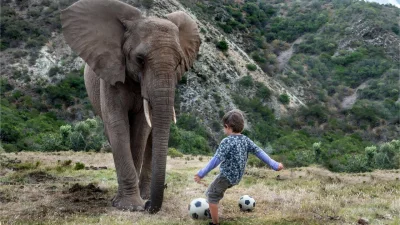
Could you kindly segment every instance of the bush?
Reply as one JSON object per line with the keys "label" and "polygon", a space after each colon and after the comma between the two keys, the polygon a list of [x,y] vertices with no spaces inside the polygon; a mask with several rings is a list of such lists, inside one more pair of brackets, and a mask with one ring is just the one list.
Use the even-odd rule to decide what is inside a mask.
{"label": "bush", "polygon": [[181,144],[179,148],[180,151],[186,154],[196,154],[194,155],[200,154],[207,155],[211,153],[211,149],[208,144],[206,139],[203,137],[196,134],[195,132],[182,130],[180,133],[181,133],[182,140]]}
{"label": "bush", "polygon": [[269,99],[272,94],[272,91],[262,83],[260,82],[256,82],[256,86],[257,88],[256,92],[256,96],[264,100],[267,99]]}
{"label": "bush", "polygon": [[88,120],[78,122],[74,126],[68,125],[61,126],[59,130],[61,139],[61,143],[67,147],[65,148],[76,150],[74,151],[79,151],[83,150],[84,151],[91,150],[100,151],[103,145],[106,141],[103,130],[103,125],[99,119],[86,119]]}
{"label": "bush", "polygon": [[220,50],[224,52],[228,50],[229,48],[228,43],[224,40],[220,40],[222,41],[218,41],[216,44],[216,47]]}
{"label": "bush", "polygon": [[10,84],[9,84],[8,80],[5,78],[1,78],[0,81],[0,93],[3,94],[6,92],[13,90],[15,88]]}
{"label": "bush", "polygon": [[60,68],[56,66],[51,68],[50,69],[48,73],[49,77],[53,77],[53,76],[57,75],[57,74],[62,72],[61,68]]}
{"label": "bush", "polygon": [[246,68],[250,71],[256,71],[257,70],[257,66],[254,64],[246,64]]}
{"label": "bush", "polygon": [[259,167],[264,167],[267,165],[255,156],[253,154],[249,154],[248,157],[248,159],[247,164],[252,167],[256,167],[261,168]]}
{"label": "bush", "polygon": [[60,134],[56,133],[44,133],[39,135],[36,142],[36,143],[40,145],[39,149],[36,150],[45,151],[53,151],[66,150],[65,146],[62,145],[62,138]]}
{"label": "bush", "polygon": [[281,94],[278,99],[281,103],[285,105],[289,104],[290,101],[290,97],[286,94]]}
{"label": "bush", "polygon": [[3,146],[5,152],[18,152],[18,149],[16,145],[14,144],[12,144],[4,143]]}
{"label": "bush", "polygon": [[196,118],[188,114],[183,114],[178,118],[177,125],[173,124],[171,125],[169,141],[169,147],[177,149],[181,152],[187,154],[203,154],[207,155],[211,153],[211,149],[207,140],[209,134],[206,131],[199,123]]}
{"label": "bush", "polygon": [[174,148],[168,148],[168,153],[166,154],[172,158],[174,158],[179,157],[179,158],[183,157],[183,154],[176,149]]}
{"label": "bush", "polygon": [[85,168],[85,164],[80,162],[76,162],[74,168],[74,170],[81,170]]}
{"label": "bush", "polygon": [[375,155],[375,163],[377,168],[384,169],[399,169],[400,167],[400,148],[398,144],[399,141],[393,140],[395,141],[383,143],[379,148],[379,149]]}
{"label": "bush", "polygon": [[243,77],[239,80],[239,84],[244,87],[249,88],[247,87],[252,87],[254,83],[253,80],[253,78],[249,75]]}

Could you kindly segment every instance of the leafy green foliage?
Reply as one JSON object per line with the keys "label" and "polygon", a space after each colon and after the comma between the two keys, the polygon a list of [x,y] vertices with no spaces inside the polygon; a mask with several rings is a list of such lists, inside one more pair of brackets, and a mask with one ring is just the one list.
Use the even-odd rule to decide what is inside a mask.
{"label": "leafy green foliage", "polygon": [[258,82],[256,80],[255,85],[257,89],[256,92],[256,97],[257,97],[263,100],[269,99],[272,94],[272,91],[262,83],[260,82]]}
{"label": "leafy green foliage", "polygon": [[81,170],[85,168],[85,164],[80,162],[76,162],[74,168],[74,170]]}
{"label": "leafy green foliage", "polygon": [[181,114],[177,119],[177,124],[171,124],[170,131],[169,143],[169,147],[174,148],[185,154],[211,154],[211,149],[210,144],[208,143],[211,138],[208,132],[200,122],[198,118],[190,114]]}
{"label": "leafy green foliage", "polygon": [[107,141],[104,135],[103,126],[101,120],[97,118],[98,119],[88,119],[84,121],[80,121],[73,126],[67,125],[60,127],[60,131],[61,143],[68,149],[72,149],[76,151],[86,151],[90,150],[99,151],[103,145]]}
{"label": "leafy green foliage", "polygon": [[53,31],[58,31],[61,27],[59,12],[59,7],[65,4],[66,0],[62,0],[56,3],[51,3],[51,1],[44,1],[38,4],[37,3],[33,4],[29,1],[15,1],[19,7],[19,10],[22,10],[26,12],[26,16],[22,16],[24,13],[18,13],[11,7],[12,5],[6,2],[2,3],[1,12],[1,17],[2,25],[0,29],[2,36],[0,42],[0,51],[4,50],[8,48],[15,48],[25,45],[25,48],[38,48],[44,45]]}
{"label": "leafy green foliage", "polygon": [[55,85],[50,85],[46,87],[43,91],[49,100],[51,104],[59,105],[63,105],[70,106],[74,104],[74,99],[83,99],[87,97],[86,89],[85,89],[83,76],[79,74],[79,71],[74,71],[67,75],[65,79]]}
{"label": "leafy green foliage", "polygon": [[285,104],[289,104],[290,100],[290,97],[286,94],[280,94],[278,99],[281,103],[287,105]]}
{"label": "leafy green foliage", "polygon": [[252,87],[254,85],[253,78],[249,75],[247,75],[243,77],[238,81],[240,83],[238,84],[246,88]]}
{"label": "leafy green foliage", "polygon": [[183,154],[176,149],[174,148],[168,148],[168,153],[166,154],[172,158],[174,158],[179,157],[179,158],[183,157]]}
{"label": "leafy green foliage", "polygon": [[257,66],[253,64],[246,64],[246,68],[250,71],[254,71],[257,70]]}
{"label": "leafy green foliage", "polygon": [[227,42],[225,41],[227,40],[221,40],[220,42],[219,40],[216,44],[216,47],[220,50],[224,52],[228,50],[229,48],[229,46]]}

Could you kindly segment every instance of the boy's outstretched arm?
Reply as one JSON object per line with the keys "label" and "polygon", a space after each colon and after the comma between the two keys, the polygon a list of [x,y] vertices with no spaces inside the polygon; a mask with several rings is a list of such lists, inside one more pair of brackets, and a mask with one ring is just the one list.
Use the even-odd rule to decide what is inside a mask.
{"label": "boy's outstretched arm", "polygon": [[261,151],[256,152],[255,155],[261,160],[272,168],[273,170],[278,171],[282,170],[284,168],[282,163],[277,162],[269,157],[265,152],[261,150]]}
{"label": "boy's outstretched arm", "polygon": [[204,168],[202,169],[195,175],[194,180],[198,183],[200,183],[200,180],[205,176],[213,169],[218,166],[221,162],[219,158],[214,156]]}

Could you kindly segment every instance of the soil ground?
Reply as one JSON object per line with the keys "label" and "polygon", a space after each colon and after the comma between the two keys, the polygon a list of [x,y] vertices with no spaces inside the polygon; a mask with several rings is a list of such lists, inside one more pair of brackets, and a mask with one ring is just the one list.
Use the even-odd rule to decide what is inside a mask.
{"label": "soil ground", "polygon": [[[167,224],[208,224],[208,221],[193,221],[188,215],[187,206],[192,199],[204,196],[206,187],[193,182],[193,175],[211,159],[203,156],[185,156],[181,158],[168,158],[165,195],[162,210],[154,215],[143,212],[130,212],[120,211],[112,207],[110,201],[117,189],[115,169],[111,153],[52,152],[48,153],[30,152],[0,154],[0,224]],[[369,224],[400,224],[400,170],[389,170],[355,174],[333,173],[316,166],[300,168],[293,168],[278,172],[265,168],[248,168],[240,184],[228,190],[221,202],[220,211],[221,225],[233,224],[356,224],[360,218],[368,219]],[[256,209],[252,212],[240,212],[237,199],[246,194],[250,195],[256,199]],[[219,171],[215,169],[204,180],[208,185]],[[84,169],[76,170],[80,166]]]}

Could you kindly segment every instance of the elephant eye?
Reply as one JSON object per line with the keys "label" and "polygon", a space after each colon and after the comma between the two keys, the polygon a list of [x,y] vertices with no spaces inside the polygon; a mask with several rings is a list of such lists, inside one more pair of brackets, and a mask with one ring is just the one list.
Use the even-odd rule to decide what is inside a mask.
{"label": "elephant eye", "polygon": [[142,55],[137,55],[136,58],[137,63],[142,66],[144,65],[145,61],[144,56]]}

